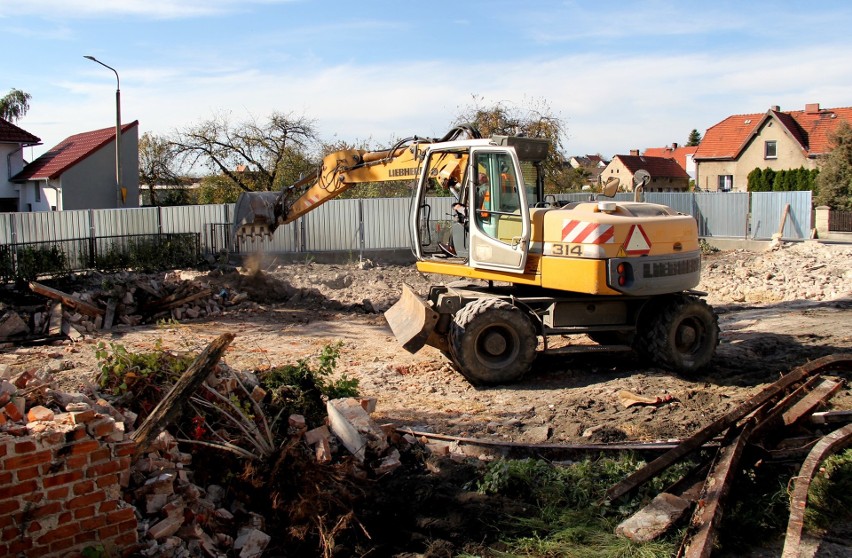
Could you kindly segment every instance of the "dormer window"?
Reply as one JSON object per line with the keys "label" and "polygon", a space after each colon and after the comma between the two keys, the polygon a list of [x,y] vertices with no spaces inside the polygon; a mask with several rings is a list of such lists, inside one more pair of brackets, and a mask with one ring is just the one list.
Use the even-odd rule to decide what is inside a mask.
{"label": "dormer window", "polygon": [[765,159],[777,159],[777,140],[765,141],[765,156],[764,154]]}

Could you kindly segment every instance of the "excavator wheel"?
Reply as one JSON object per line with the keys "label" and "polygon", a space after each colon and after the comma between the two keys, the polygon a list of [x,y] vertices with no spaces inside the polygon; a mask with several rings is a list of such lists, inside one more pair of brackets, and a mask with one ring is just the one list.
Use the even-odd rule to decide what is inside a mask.
{"label": "excavator wheel", "polygon": [[718,318],[711,308],[704,300],[689,295],[675,295],[661,309],[659,314],[646,321],[647,327],[641,329],[637,342],[639,350],[657,364],[685,375],[689,375],[697,372],[710,363],[719,342],[719,333]]}
{"label": "excavator wheel", "polygon": [[450,327],[449,342],[452,359],[463,375],[474,385],[507,383],[520,379],[529,369],[536,356],[537,336],[531,321],[521,310],[505,301],[494,298],[484,298],[468,304],[456,314]]}

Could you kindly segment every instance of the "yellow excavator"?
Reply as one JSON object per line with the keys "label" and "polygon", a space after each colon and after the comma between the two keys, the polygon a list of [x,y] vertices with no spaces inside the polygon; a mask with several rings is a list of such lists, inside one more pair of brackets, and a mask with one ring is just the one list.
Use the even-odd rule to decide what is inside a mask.
{"label": "yellow excavator", "polygon": [[[700,280],[701,256],[696,219],[663,205],[634,201],[612,201],[618,181],[606,183],[601,194],[586,201],[562,204],[544,194],[542,165],[550,147],[547,140],[512,136],[479,137],[475,129],[461,125],[439,139],[411,137],[384,151],[345,150],[327,155],[316,172],[281,192],[243,193],[237,201],[233,226],[236,237],[272,234],[278,226],[291,222],[358,183],[413,179],[413,197],[407,225],[418,271],[460,278],[445,284],[432,286],[423,298],[406,285],[399,301],[384,314],[394,334],[403,347],[414,354],[427,344],[439,349],[472,384],[510,383],[524,376],[539,353],[568,353],[597,348],[593,345],[551,347],[553,339],[582,333],[611,349],[632,349],[654,364],[685,374],[695,373],[710,363],[719,341],[718,317],[695,288]],[[455,195],[451,231],[448,237],[439,239],[435,224],[447,220],[433,215],[429,197],[447,189]]]}

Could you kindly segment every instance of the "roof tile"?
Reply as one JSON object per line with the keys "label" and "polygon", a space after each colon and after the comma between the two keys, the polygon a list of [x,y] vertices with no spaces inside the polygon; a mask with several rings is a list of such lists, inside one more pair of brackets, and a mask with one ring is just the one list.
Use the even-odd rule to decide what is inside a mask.
{"label": "roof tile", "polygon": [[649,156],[623,155],[616,155],[615,158],[619,159],[632,174],[643,168],[651,175],[652,179],[663,178],[670,178],[689,179],[690,177],[685,170],[674,159],[670,158]]}
{"label": "roof tile", "polygon": [[712,159],[736,159],[747,145],[749,141],[760,129],[767,119],[773,118],[781,123],[808,156],[815,156],[827,153],[832,149],[830,138],[833,131],[842,120],[852,123],[852,107],[791,111],[783,112],[771,109],[765,113],[759,113],[730,116],[707,130],[694,156],[695,160]]}
{"label": "roof tile", "polygon": [[0,142],[7,143],[15,143],[29,145],[33,145],[41,143],[40,137],[39,138],[4,119],[0,117]]}
{"label": "roof tile", "polygon": [[[70,136],[30,163],[19,173],[11,179],[15,181],[54,179],[59,177],[64,171],[86,158],[105,145],[114,140],[115,136],[115,127],[111,127],[77,134]],[[138,120],[122,126],[122,135],[127,131],[138,125]]]}

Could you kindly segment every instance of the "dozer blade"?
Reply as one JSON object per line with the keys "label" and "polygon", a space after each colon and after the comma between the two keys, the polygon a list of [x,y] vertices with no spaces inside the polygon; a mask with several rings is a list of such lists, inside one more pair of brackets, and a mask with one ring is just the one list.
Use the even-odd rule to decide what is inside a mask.
{"label": "dozer blade", "polygon": [[437,323],[439,315],[407,285],[403,283],[403,290],[400,299],[383,314],[397,339],[408,352],[415,353],[423,347]]}

